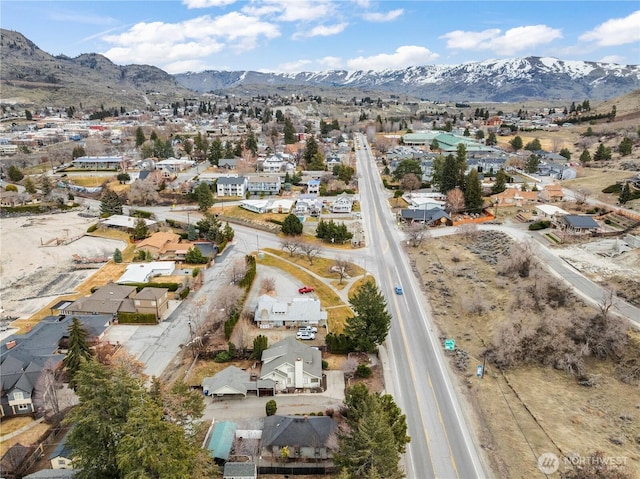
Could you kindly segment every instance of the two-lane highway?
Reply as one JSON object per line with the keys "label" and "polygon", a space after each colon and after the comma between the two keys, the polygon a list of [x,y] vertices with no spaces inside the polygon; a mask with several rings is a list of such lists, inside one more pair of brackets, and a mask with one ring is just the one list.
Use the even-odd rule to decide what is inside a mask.
{"label": "two-lane highway", "polygon": [[[400,238],[381,182],[364,136],[358,135],[361,149],[357,150],[358,170],[363,175],[359,186],[369,238],[368,248],[373,256],[371,269],[374,273],[380,288],[388,299],[389,310],[394,318],[387,344],[393,375],[393,392],[397,402],[406,414],[411,442],[408,446],[405,464],[408,478],[454,478],[467,479],[487,477],[464,417],[447,368],[439,341],[431,326],[431,322],[428,316],[429,309],[407,259],[400,246]],[[394,288],[398,284],[402,285],[405,294],[396,295]]]}

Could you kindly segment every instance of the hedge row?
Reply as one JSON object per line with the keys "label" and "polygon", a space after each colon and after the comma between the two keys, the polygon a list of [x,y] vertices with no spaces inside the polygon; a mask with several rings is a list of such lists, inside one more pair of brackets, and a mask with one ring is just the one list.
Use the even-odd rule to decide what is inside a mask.
{"label": "hedge row", "polygon": [[155,315],[151,313],[145,314],[140,313],[136,313],[118,312],[118,320],[120,324],[157,324],[157,319]]}
{"label": "hedge row", "polygon": [[349,337],[344,334],[337,335],[332,333],[328,333],[326,337],[327,350],[332,353],[337,354],[346,354],[354,350],[353,343]]}
{"label": "hedge row", "polygon": [[[238,284],[238,286],[245,289],[245,293],[239,302],[243,303],[255,279],[256,273],[256,259],[252,256],[248,255],[244,257],[248,267],[246,274]],[[237,323],[240,316],[240,310],[236,309],[224,323],[225,338],[229,341],[234,328]]]}
{"label": "hedge row", "polygon": [[550,227],[551,225],[551,221],[547,220],[542,220],[530,224],[528,228],[529,230],[534,231],[545,229]]}

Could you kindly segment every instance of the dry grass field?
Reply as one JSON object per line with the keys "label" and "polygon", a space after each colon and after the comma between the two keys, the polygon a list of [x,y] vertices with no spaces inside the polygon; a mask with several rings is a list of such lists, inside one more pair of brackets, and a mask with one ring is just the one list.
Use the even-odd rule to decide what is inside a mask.
{"label": "dry grass field", "polygon": [[[640,452],[637,446],[640,428],[637,412],[640,402],[637,386],[625,384],[614,377],[612,362],[587,359],[586,372],[598,385],[594,387],[579,386],[576,377],[550,367],[523,366],[502,371],[487,363],[486,375],[480,381],[475,375],[476,365],[482,364],[482,353],[490,347],[501,324],[520,314],[512,310],[517,282],[497,275],[494,267],[480,257],[489,257],[487,242],[475,245],[476,253],[468,249],[474,242],[458,237],[430,240],[428,246],[409,250],[421,278],[442,338],[455,338],[456,347],[468,353],[468,360],[457,370],[465,389],[465,395],[475,411],[476,423],[482,448],[487,451],[497,476],[504,478],[538,477],[537,457],[544,452],[567,456],[573,452],[585,457],[602,450],[606,456],[626,458],[628,471],[632,477],[640,477]],[[571,310],[556,312],[552,309],[545,309],[545,314],[554,316],[559,313],[572,315],[593,311],[576,300]],[[457,357],[451,356],[453,367],[459,362]]]}

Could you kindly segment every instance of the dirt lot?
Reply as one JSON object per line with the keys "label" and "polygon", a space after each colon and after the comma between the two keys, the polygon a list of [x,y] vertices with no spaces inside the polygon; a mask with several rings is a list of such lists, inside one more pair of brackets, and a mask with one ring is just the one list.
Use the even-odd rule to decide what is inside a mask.
{"label": "dirt lot", "polygon": [[[608,457],[625,458],[627,470],[633,478],[640,476],[640,454],[637,443],[640,432],[640,420],[637,413],[640,403],[637,386],[625,384],[614,378],[612,362],[587,359],[586,369],[597,381],[597,387],[580,387],[575,377],[550,367],[526,366],[500,371],[488,363],[485,376],[481,381],[475,375],[476,364],[482,364],[482,354],[490,346],[501,323],[514,317],[507,305],[514,301],[514,282],[496,274],[492,263],[508,245],[497,236],[468,244],[463,238],[430,239],[428,247],[410,251],[433,309],[435,320],[443,336],[456,339],[456,347],[464,351],[465,359],[451,355],[451,363],[460,365],[458,371],[469,401],[475,410],[481,447],[487,451],[497,476],[507,478],[538,477],[537,457],[544,452],[551,452],[560,456],[576,453],[585,458],[600,450]],[[590,309],[576,301],[567,314],[577,314]],[[473,253],[468,247],[474,243]]]}
{"label": "dirt lot", "polygon": [[[79,216],[76,211],[59,214],[10,218],[3,218],[0,234],[1,253],[0,264],[0,273],[2,277],[2,286],[0,292],[4,314],[24,318],[30,316],[44,307],[58,296],[71,293],[83,281],[98,269],[75,269],[73,263],[73,255],[92,258],[111,256],[116,248],[125,249],[122,241],[82,236],[90,225],[96,222],[96,218],[86,218]],[[59,241],[67,241],[77,237],[79,238],[66,244],[54,245]]]}

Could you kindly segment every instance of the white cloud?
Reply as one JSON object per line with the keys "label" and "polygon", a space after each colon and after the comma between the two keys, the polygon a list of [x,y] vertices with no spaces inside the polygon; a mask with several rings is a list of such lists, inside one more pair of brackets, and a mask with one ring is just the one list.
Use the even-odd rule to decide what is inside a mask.
{"label": "white cloud", "polygon": [[364,13],[363,17],[364,19],[373,22],[386,22],[394,20],[399,17],[404,13],[404,9],[394,9],[396,10],[391,10],[385,13],[375,12]]}
{"label": "white cloud", "polygon": [[254,15],[269,16],[279,21],[290,22],[305,22],[328,18],[334,11],[334,4],[329,0],[264,0],[264,3],[258,6],[246,6],[243,11]]}
{"label": "white cloud", "polygon": [[350,70],[372,70],[395,69],[405,68],[411,66],[423,65],[433,61],[440,56],[426,48],[419,46],[400,46],[393,54],[386,54],[384,53],[368,57],[359,57],[346,61]]}
{"label": "white cloud", "polygon": [[236,2],[236,0],[183,0],[183,4],[187,6],[188,9],[203,8],[217,7],[224,6],[232,4]]}
{"label": "white cloud", "polygon": [[502,33],[501,29],[490,29],[478,32],[457,30],[448,33],[438,38],[447,39],[447,47],[452,49],[473,50],[491,50],[499,54],[512,54],[543,44],[547,44],[558,38],[562,38],[562,34],[560,30],[549,27],[545,25],[532,25],[512,28]]}
{"label": "white cloud", "polygon": [[598,62],[607,63],[624,64],[625,62],[625,58],[619,55],[609,55],[602,57]]}
{"label": "white cloud", "polygon": [[583,34],[578,38],[582,41],[592,41],[601,46],[615,46],[629,43],[640,42],[640,9],[626,17],[622,18],[611,19],[597,26],[592,30]]}
{"label": "white cloud", "polygon": [[255,48],[260,38],[272,39],[279,36],[280,32],[277,26],[254,17],[248,16],[238,12],[233,12],[217,17],[201,16],[178,23],[169,23],[157,22],[136,24],[127,31],[118,35],[105,35],[102,39],[113,46],[103,54],[116,63],[123,64],[133,63],[152,64],[166,69],[178,62],[193,62],[227,48],[239,50],[249,50]]}
{"label": "white cloud", "polygon": [[305,70],[305,66],[306,66],[312,63],[311,60],[303,59],[294,61],[281,64],[276,67],[276,72],[293,73],[297,73]]}
{"label": "white cloud", "polygon": [[294,39],[308,37],[326,36],[330,36],[338,34],[342,32],[348,25],[348,23],[340,23],[333,25],[319,25],[307,30],[296,32],[293,36]]}
{"label": "white cloud", "polygon": [[326,69],[333,70],[342,69],[342,59],[339,57],[330,56],[326,56],[318,60],[317,63],[322,66]]}
{"label": "white cloud", "polygon": [[370,5],[370,0],[355,0],[356,5],[357,5],[362,8],[368,8]]}

